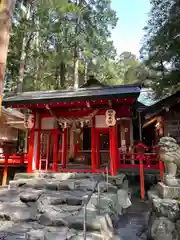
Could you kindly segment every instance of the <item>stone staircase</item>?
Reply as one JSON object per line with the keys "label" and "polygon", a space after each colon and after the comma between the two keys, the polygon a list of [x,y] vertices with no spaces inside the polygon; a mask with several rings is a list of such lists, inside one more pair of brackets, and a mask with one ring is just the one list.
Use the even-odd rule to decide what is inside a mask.
{"label": "stone staircase", "polygon": [[[123,186],[124,175],[122,174],[115,178],[109,176],[108,193],[107,190],[107,185],[103,176],[89,174],[75,173],[41,174],[43,173],[31,174],[26,174],[16,174],[14,180],[10,182],[8,187],[0,189],[0,239],[9,240],[21,239],[38,240],[70,240],[83,239],[84,215],[84,204],[89,194],[93,194],[87,205],[87,239],[98,240],[102,239],[107,240],[114,239],[120,239],[116,236],[113,225],[117,222],[119,214],[121,214],[122,207],[118,200],[118,191],[126,191],[120,190]],[[100,203],[98,199],[97,189],[93,190],[98,180],[100,181],[101,192]]]}

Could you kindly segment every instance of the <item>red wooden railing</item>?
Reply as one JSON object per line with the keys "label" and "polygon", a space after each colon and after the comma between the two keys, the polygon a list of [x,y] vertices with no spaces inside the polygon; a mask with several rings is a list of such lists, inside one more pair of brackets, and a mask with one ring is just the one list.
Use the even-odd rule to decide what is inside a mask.
{"label": "red wooden railing", "polygon": [[5,153],[3,155],[1,152],[0,157],[0,166],[9,165],[7,166],[22,165],[27,165],[28,161],[27,156],[28,155],[24,153],[20,154],[15,154],[9,155]]}
{"label": "red wooden railing", "polygon": [[[145,147],[142,147],[142,143],[138,145],[144,150],[142,151],[135,152],[129,151],[125,152],[121,150],[119,150],[119,154],[118,155],[119,157],[117,165],[117,169],[139,169],[140,177],[141,197],[144,201],[145,195],[144,176],[144,172],[146,169],[153,170],[159,170],[160,178],[162,180],[163,180],[164,172],[164,164],[159,158],[156,152],[154,151],[151,153],[146,152],[146,151]],[[10,166],[26,166],[28,162],[27,154],[21,153],[17,153],[12,155],[4,154],[0,154],[0,166],[4,166],[3,179],[2,184],[6,183],[7,173],[7,168]],[[72,171],[74,172],[78,170],[76,169],[63,168],[58,171],[68,172]],[[92,169],[80,169],[77,171],[84,172],[92,172]],[[104,172],[104,169],[96,169],[96,172]],[[84,155],[84,151],[82,151],[81,154]]]}
{"label": "red wooden railing", "polygon": [[7,181],[8,167],[13,166],[25,166],[28,162],[27,158],[27,154],[21,153],[22,154],[17,154],[9,155],[5,153],[3,155],[1,152],[0,157],[0,166],[4,167],[3,168],[3,172],[2,185],[6,185]]}
{"label": "red wooden railing", "polygon": [[141,196],[141,199],[144,200],[145,196],[144,176],[144,170],[148,169],[151,170],[159,170],[160,177],[161,181],[163,181],[164,175],[164,163],[161,161],[156,153],[141,153],[143,154],[135,153],[128,153],[122,152],[118,155],[120,156],[119,164],[118,168],[121,169],[139,169],[140,177]]}
{"label": "red wooden railing", "polygon": [[118,167],[121,168],[127,168],[131,169],[135,168],[139,168],[139,162],[140,156],[143,163],[144,170],[145,169],[159,169],[159,161],[156,153],[145,153],[141,155],[137,153],[133,153],[125,152],[121,153],[120,151],[119,156],[120,156],[119,165]]}

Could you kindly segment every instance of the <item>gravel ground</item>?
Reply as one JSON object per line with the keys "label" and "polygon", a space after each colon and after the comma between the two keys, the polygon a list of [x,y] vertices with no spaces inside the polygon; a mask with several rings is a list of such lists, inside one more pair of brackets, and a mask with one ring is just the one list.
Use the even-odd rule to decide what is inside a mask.
{"label": "gravel ground", "polygon": [[139,198],[135,197],[132,197],[131,202],[132,200],[132,206],[130,207],[125,215],[121,216],[120,217],[117,227],[118,234],[121,238],[121,240],[145,240],[146,238],[146,231],[143,231],[147,225],[149,213],[150,211],[150,206],[148,202],[142,202]]}

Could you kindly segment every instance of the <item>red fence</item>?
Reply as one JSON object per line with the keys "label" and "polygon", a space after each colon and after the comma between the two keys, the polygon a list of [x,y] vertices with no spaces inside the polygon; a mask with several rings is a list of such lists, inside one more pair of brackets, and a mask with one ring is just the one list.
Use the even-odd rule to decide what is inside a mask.
{"label": "red fence", "polygon": [[[151,170],[158,170],[159,168],[160,179],[163,180],[164,170],[164,166],[163,162],[159,159],[156,153],[135,153],[125,152],[119,151],[119,160],[117,165],[117,169],[139,169],[140,177],[141,197],[143,199],[145,198],[144,177],[144,170],[148,169]],[[6,184],[7,172],[7,168],[10,166],[23,166],[27,165],[28,161],[27,154],[21,153],[23,154],[15,154],[11,155],[5,154],[0,154],[0,166],[4,166],[3,179],[2,184]],[[86,172],[91,172],[91,169],[79,169],[79,171]],[[61,169],[62,172],[62,170],[66,172],[67,172],[71,171],[69,168],[65,168],[67,169]],[[105,171],[101,169],[97,169],[97,171],[102,172]],[[73,169],[72,171],[78,171],[77,170],[77,169]]]}
{"label": "red fence", "polygon": [[135,168],[139,168],[140,162],[140,158],[143,162],[143,165],[144,169],[159,169],[159,160],[156,153],[144,153],[141,155],[137,153],[121,152],[120,151],[119,156],[120,156],[118,168],[127,168],[131,169]]}
{"label": "red fence", "polygon": [[6,166],[4,165],[11,166],[20,166],[27,165],[28,161],[27,156],[27,154],[23,154],[25,153],[21,154],[15,154],[11,155],[5,154],[0,154],[0,166]]}
{"label": "red fence", "polygon": [[156,169],[159,170],[160,177],[161,181],[163,181],[164,175],[164,164],[159,158],[157,154],[158,153],[144,153],[140,154],[136,153],[128,153],[122,152],[118,155],[120,156],[118,169],[119,168],[120,170],[121,168],[126,169],[139,169],[140,177],[140,185],[141,195],[141,199],[144,200],[145,196],[144,176],[144,170],[149,169],[147,170],[152,170]]}

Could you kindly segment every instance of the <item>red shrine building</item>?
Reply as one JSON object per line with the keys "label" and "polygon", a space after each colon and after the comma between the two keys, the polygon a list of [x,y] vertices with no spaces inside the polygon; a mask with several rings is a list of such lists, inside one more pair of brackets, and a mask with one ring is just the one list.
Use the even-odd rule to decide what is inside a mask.
{"label": "red shrine building", "polygon": [[141,88],[138,84],[112,86],[104,85],[92,77],[91,77],[86,84],[76,90],[41,91],[37,92],[26,92],[4,99],[3,106],[19,109],[26,114],[25,124],[29,131],[28,165],[27,169],[29,173],[41,170],[59,172],[95,172],[99,173],[104,172],[108,163],[111,175],[116,175],[120,167],[121,169],[120,151],[130,151],[134,144],[133,133],[133,109],[140,93]]}

